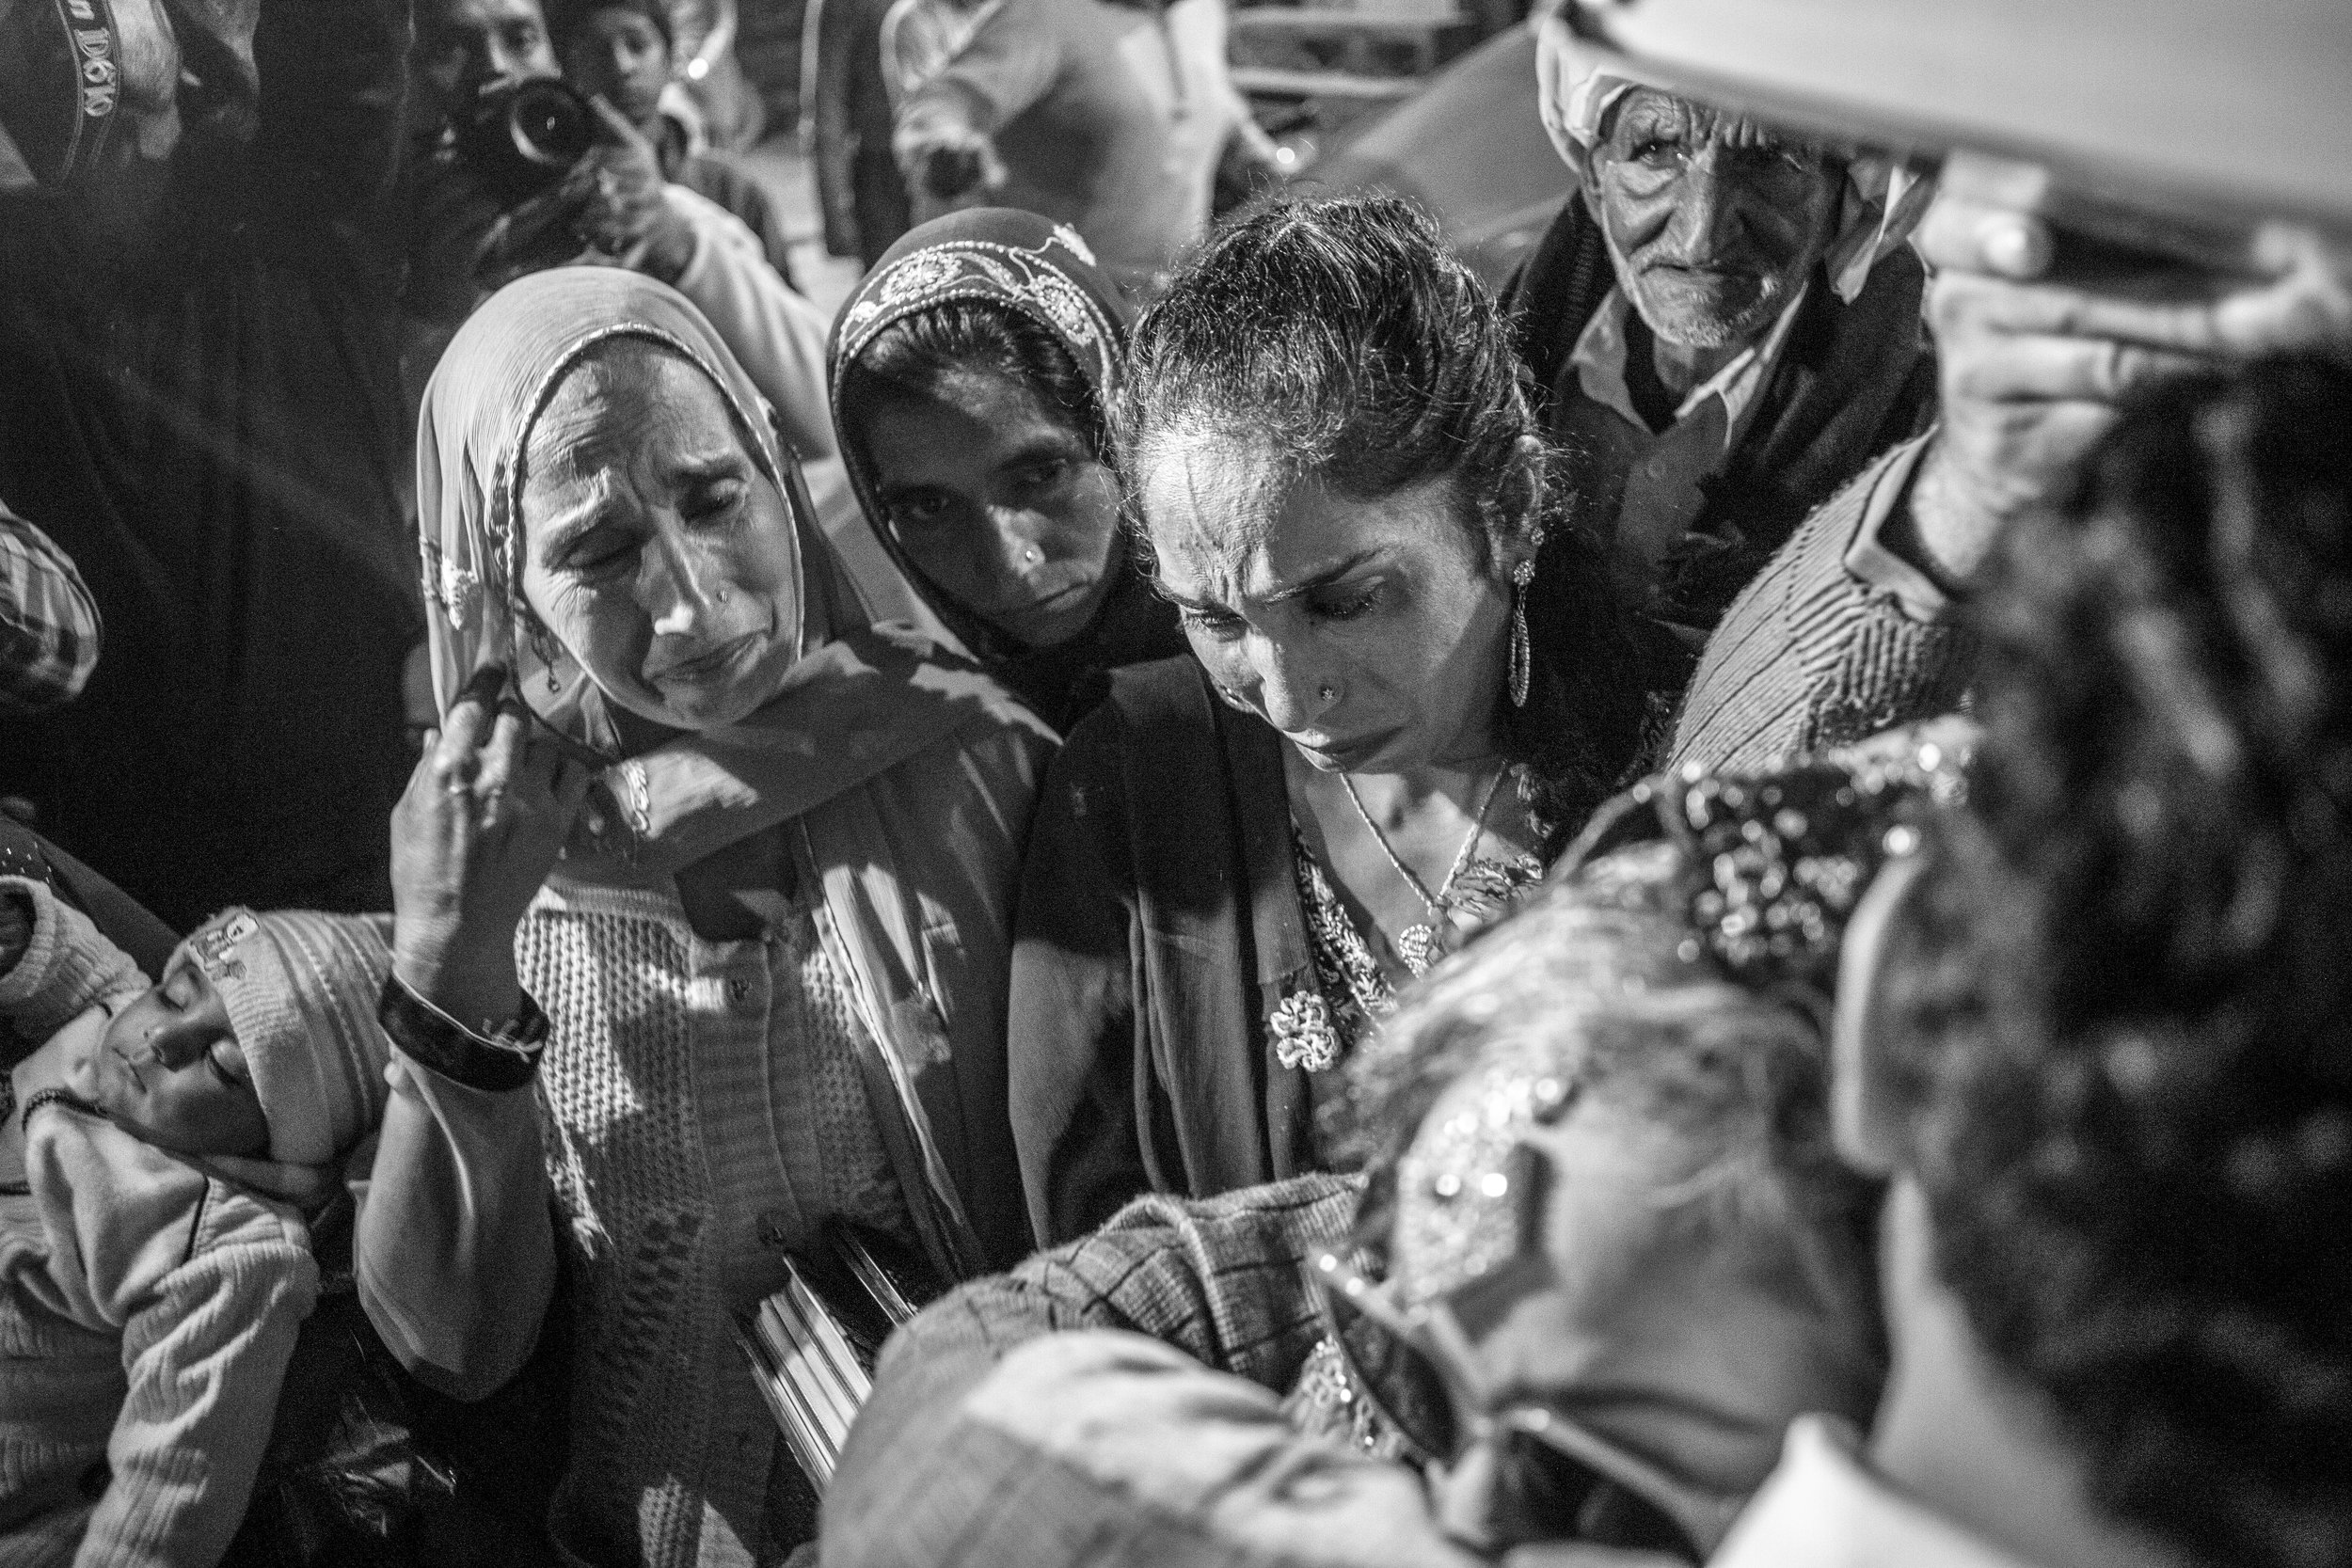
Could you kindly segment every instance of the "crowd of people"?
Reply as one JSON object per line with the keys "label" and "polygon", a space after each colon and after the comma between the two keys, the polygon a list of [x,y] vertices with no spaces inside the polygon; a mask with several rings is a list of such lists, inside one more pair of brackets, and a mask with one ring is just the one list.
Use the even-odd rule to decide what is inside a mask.
{"label": "crowd of people", "polygon": [[[2329,1568],[2352,1561],[2352,1326],[2341,1236],[2352,1205],[2352,249],[2290,217],[2248,226],[2229,267],[2084,247],[2029,166],[1961,151],[1933,168],[1631,79],[1554,14],[1535,26],[1544,119],[1575,191],[1499,297],[1404,199],[1292,190],[1210,223],[1208,182],[1239,125],[1216,0],[840,9],[818,30],[893,40],[832,132],[880,93],[905,231],[860,230],[865,277],[830,316],[795,287],[772,196],[705,142],[663,0],[96,0],[0,11],[0,1560],[36,1564],[1571,1565]],[[745,1347],[761,1303],[814,1283],[904,1302],[834,1465],[807,1465]],[[1108,100],[1137,108],[1118,138],[1073,130]]]}

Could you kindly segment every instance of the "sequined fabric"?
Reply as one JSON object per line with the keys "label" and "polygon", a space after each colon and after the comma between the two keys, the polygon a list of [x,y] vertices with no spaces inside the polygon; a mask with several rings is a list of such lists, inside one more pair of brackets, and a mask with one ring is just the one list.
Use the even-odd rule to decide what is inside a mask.
{"label": "sequined fabric", "polygon": [[[1364,935],[1341,900],[1334,883],[1293,822],[1294,874],[1320,994],[1301,993],[1286,998],[1269,1023],[1282,1065],[1308,1069],[1313,1103],[1313,1142],[1317,1159],[1330,1169],[1353,1168],[1354,1101],[1344,1074],[1331,1070],[1346,1061],[1395,1009],[1396,994]],[[1530,855],[1506,862],[1482,856],[1470,862],[1454,879],[1454,908],[1482,925],[1501,916],[1520,894],[1541,879],[1541,863]]]}
{"label": "sequined fabric", "polygon": [[1295,824],[1292,831],[1295,877],[1319,986],[1339,1040],[1338,1057],[1324,1066],[1332,1066],[1346,1056],[1368,1031],[1394,1011],[1394,993],[1375,955],[1353,921],[1320,863]]}
{"label": "sequined fabric", "polygon": [[[1966,743],[1897,734],[1842,755],[1817,759],[1753,777],[1708,774],[1693,767],[1636,784],[1564,859],[1564,866],[1580,866],[1613,848],[1661,833],[1678,844],[1692,871],[1686,880],[1691,959],[1704,954],[1743,985],[1798,985],[1827,997],[1844,923],[1886,858],[1908,852],[1917,842],[1916,821],[1924,813],[1959,803],[1965,796]],[[1590,880],[1607,874],[1596,864],[1578,873]]]}
{"label": "sequined fabric", "polygon": [[1398,1203],[1392,1257],[1410,1259],[1408,1306],[1446,1296],[1509,1261],[1522,1243],[1519,1211],[1511,1195],[1511,1155],[1531,1131],[1564,1108],[1571,1092],[1547,1042],[1526,1038],[1521,1049],[1481,1066],[1467,1085],[1449,1092],[1399,1164],[1397,1181],[1406,1199]]}
{"label": "sequined fabric", "polygon": [[1284,1416],[1297,1431],[1339,1440],[1359,1453],[1384,1460],[1396,1460],[1409,1452],[1409,1443],[1360,1387],[1338,1341],[1327,1336],[1313,1345],[1282,1405]]}

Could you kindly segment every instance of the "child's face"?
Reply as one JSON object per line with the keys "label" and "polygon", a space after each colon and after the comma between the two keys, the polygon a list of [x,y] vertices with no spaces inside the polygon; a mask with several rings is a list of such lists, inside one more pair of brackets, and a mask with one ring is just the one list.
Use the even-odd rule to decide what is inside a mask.
{"label": "child's face", "polygon": [[100,1044],[81,1070],[77,1091],[155,1146],[184,1154],[250,1156],[267,1152],[269,1130],[220,993],[185,948],[175,952],[161,982],[131,1003],[110,1021]]}
{"label": "child's face", "polygon": [[630,123],[644,129],[659,111],[660,92],[671,75],[671,50],[656,24],[644,15],[619,6],[596,9],[581,21],[565,45],[563,60],[566,76],[580,91],[606,96]]}

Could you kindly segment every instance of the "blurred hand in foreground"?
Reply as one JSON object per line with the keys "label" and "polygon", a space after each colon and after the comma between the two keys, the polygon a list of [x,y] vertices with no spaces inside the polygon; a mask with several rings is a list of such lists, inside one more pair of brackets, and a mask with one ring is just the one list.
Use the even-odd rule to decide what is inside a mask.
{"label": "blurred hand in foreground", "polygon": [[1960,151],[1946,162],[1936,200],[1918,232],[1916,245],[1934,272],[1927,304],[1939,356],[1943,422],[1911,500],[1922,542],[1938,568],[1954,580],[1974,570],[2004,523],[2045,500],[2116,420],[2120,402],[2166,378],[2212,371],[2270,352],[2352,343],[2352,245],[2295,223],[2265,223],[2246,234],[2227,267],[2172,264],[2081,241],[2068,230],[2070,197],[2039,166]]}

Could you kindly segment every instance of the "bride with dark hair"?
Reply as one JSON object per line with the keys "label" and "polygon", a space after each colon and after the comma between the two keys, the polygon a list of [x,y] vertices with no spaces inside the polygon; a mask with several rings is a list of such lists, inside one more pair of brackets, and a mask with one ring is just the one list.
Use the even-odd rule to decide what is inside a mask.
{"label": "bride with dark hair", "polygon": [[1390,198],[1279,205],[1232,227],[1208,245],[1138,324],[1113,425],[1141,546],[1160,594],[1176,606],[1194,657],[1114,673],[1108,703],[1076,729],[1049,778],[1027,859],[1012,986],[1013,1105],[1034,1226],[1048,1242],[1081,1233],[1144,1189],[1201,1196],[1329,1165],[1349,1117],[1336,1068],[1406,980],[1516,899],[1612,790],[1640,768],[1657,692],[1682,673],[1675,657],[1619,603],[1604,550],[1570,517],[1495,306],[1416,209]]}

